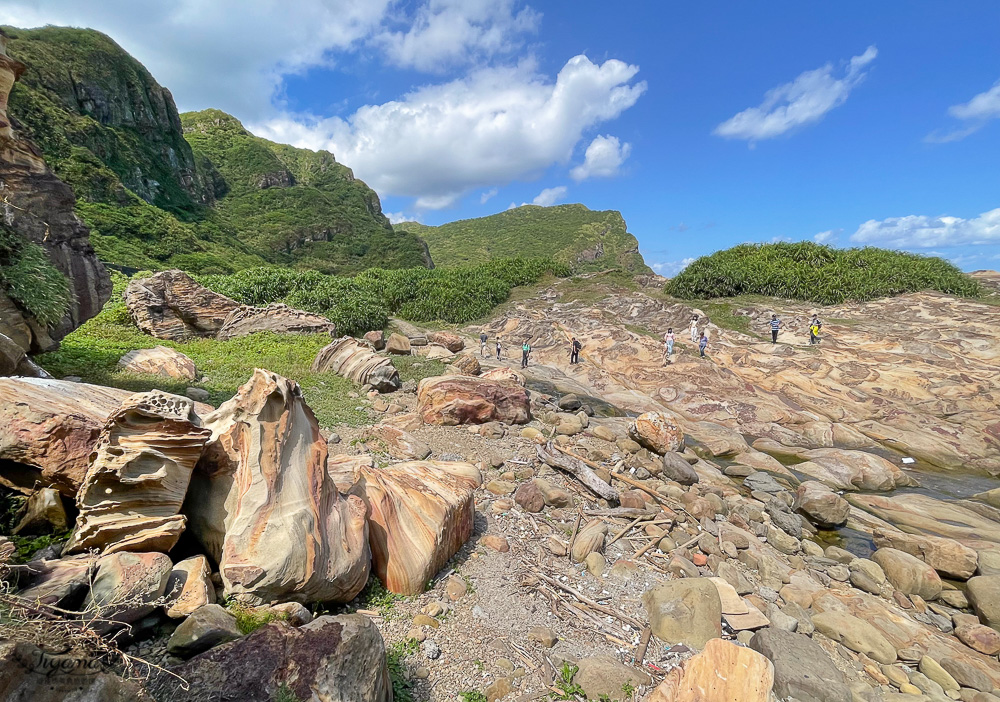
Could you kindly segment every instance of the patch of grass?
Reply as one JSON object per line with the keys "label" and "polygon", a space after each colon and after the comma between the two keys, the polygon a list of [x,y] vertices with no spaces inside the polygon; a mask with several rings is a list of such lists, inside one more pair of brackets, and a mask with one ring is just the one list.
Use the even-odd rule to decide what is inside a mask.
{"label": "patch of grass", "polygon": [[43,247],[26,239],[0,221],[0,289],[19,307],[44,326],[51,326],[60,321],[69,309],[70,301],[70,290],[68,280],[52,263]]}
{"label": "patch of grass", "polygon": [[413,696],[412,691],[413,683],[408,679],[405,659],[419,650],[419,644],[415,639],[409,638],[404,640],[398,641],[388,647],[387,652],[387,663],[393,690],[393,698],[395,702],[413,702]]}
{"label": "patch of grass", "polygon": [[583,276],[575,276],[567,280],[559,282],[557,289],[560,295],[558,302],[563,303],[577,302],[585,304],[594,304],[614,293],[636,291],[638,288],[633,279],[634,272],[619,269],[615,269],[595,275]]}
{"label": "patch of grass", "polygon": [[303,702],[291,689],[287,684],[282,683],[277,690],[273,698],[273,702]]}
{"label": "patch of grass", "polygon": [[225,608],[235,616],[237,625],[242,634],[247,635],[275,621],[284,621],[288,620],[288,615],[268,609],[257,609],[235,600],[228,600],[225,604]]}
{"label": "patch of grass", "polygon": [[570,701],[578,698],[586,698],[586,694],[578,684],[573,682],[574,678],[579,668],[564,661],[554,685],[559,691],[558,693],[553,691],[549,693],[550,698],[554,700],[561,700]]}
{"label": "patch of grass", "polygon": [[429,359],[419,356],[391,356],[391,363],[398,371],[402,381],[411,380],[418,382],[424,378],[442,375],[446,372],[447,366],[443,361],[436,359]]}
{"label": "patch of grass", "polygon": [[487,697],[483,692],[476,690],[464,691],[459,693],[459,697],[462,702],[487,702]]}
{"label": "patch of grass", "polygon": [[646,336],[658,340],[662,340],[662,335],[643,326],[639,325],[624,324],[624,327],[628,330],[639,335]]}
{"label": "patch of grass", "polygon": [[387,590],[378,577],[372,576],[360,595],[360,606],[365,609],[376,610],[387,620],[391,618],[396,603],[404,598],[400,595]]}
{"label": "patch of grass", "polygon": [[710,321],[718,327],[753,336],[760,336],[752,331],[752,321],[750,317],[735,313],[739,304],[736,300],[715,300],[702,302],[697,305],[709,317]]}

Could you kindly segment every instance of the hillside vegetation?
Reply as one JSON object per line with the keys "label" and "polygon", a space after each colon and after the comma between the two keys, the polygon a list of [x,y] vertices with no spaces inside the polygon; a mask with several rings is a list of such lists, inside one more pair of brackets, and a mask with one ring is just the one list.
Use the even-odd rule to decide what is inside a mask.
{"label": "hillside vegetation", "polygon": [[314,152],[269,142],[249,134],[236,119],[214,109],[180,117],[168,90],[160,86],[144,67],[108,37],[94,30],[47,27],[29,30],[4,28],[11,36],[9,53],[29,67],[11,92],[9,112],[20,130],[37,142],[49,166],[77,193],[77,212],[91,229],[93,245],[104,262],[140,269],[180,268],[194,272],[226,273],[273,263],[347,275],[373,266],[389,268],[429,265],[423,245],[413,234],[395,232],[382,212],[377,195],[328,152]]}
{"label": "hillside vegetation", "polygon": [[444,267],[482,263],[498,256],[550,257],[571,267],[576,271],[591,271],[618,268],[642,273],[650,272],[638,251],[638,241],[627,230],[624,219],[618,211],[592,211],[580,203],[547,207],[527,205],[486,217],[456,221],[435,227],[412,222],[398,223],[395,229],[415,233],[426,241],[435,265]]}
{"label": "hillside vegetation", "polygon": [[933,290],[961,296],[977,296],[983,293],[980,284],[943,259],[870,247],[847,249],[838,249],[809,242],[798,243],[744,244],[699,258],[666,284],[665,293],[684,299],[703,299],[751,295],[759,295],[827,304],[837,304],[849,301],[864,301],[924,290]]}

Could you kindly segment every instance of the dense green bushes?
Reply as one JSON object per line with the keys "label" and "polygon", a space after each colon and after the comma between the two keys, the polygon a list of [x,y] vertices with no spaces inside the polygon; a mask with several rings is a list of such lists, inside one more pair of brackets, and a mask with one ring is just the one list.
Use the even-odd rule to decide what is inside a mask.
{"label": "dense green bushes", "polygon": [[665,293],[685,299],[716,298],[752,294],[815,302],[822,304],[836,304],[848,301],[863,301],[923,290],[934,290],[962,296],[977,296],[982,292],[977,282],[943,259],[870,247],[858,249],[838,249],[809,242],[767,244],[744,244],[699,258],[666,284]]}
{"label": "dense green bushes", "polygon": [[51,262],[44,248],[23,238],[15,232],[0,224],[0,292],[4,293],[25,311],[45,326],[51,326],[60,321],[69,309],[70,291],[67,279]]}
{"label": "dense green bushes", "polygon": [[356,334],[385,327],[391,314],[419,322],[439,320],[451,323],[465,323],[487,316],[495,307],[508,299],[511,288],[536,282],[547,272],[562,277],[570,274],[567,266],[545,258],[533,259],[509,258],[495,260],[478,266],[443,269],[370,269],[352,278],[323,275],[315,271],[299,271],[277,268],[255,268],[228,275],[203,276],[199,279],[203,284],[244,304],[261,305],[282,301],[292,306],[326,315],[334,322],[341,333]]}

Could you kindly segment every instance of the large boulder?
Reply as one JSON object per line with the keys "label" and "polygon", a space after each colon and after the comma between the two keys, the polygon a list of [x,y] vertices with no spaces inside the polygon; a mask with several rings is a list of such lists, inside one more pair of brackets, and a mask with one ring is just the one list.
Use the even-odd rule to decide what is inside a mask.
{"label": "large boulder", "polygon": [[174,631],[167,644],[168,652],[178,657],[187,658],[201,653],[221,644],[241,638],[242,634],[237,625],[236,617],[218,604],[206,604],[192,612]]}
{"label": "large boulder", "polygon": [[650,626],[654,635],[669,644],[682,643],[700,649],[704,648],[708,641],[721,636],[722,605],[718,589],[709,578],[686,578],[680,580],[666,581],[646,591],[641,598],[649,616]]}
{"label": "large boulder", "polygon": [[333,342],[319,351],[312,365],[312,372],[333,372],[361,385],[367,384],[382,392],[390,392],[398,389],[401,385],[399,374],[389,359],[373,353],[370,347],[357,341],[351,337],[345,336]]}
{"label": "large boulder", "polygon": [[180,513],[192,472],[210,435],[210,431],[201,427],[191,399],[156,391],[130,396],[109,418],[100,436],[77,499],[80,512],[73,532],[65,548],[66,553],[95,549],[105,551],[169,551],[183,532],[186,520]]}
{"label": "large boulder", "polygon": [[[370,618],[359,614],[346,614],[337,616],[322,616],[303,626],[295,628],[283,622],[272,623],[238,640],[218,646],[170,670],[175,676],[161,676],[151,684],[155,697],[173,702],[208,702],[223,699],[245,702],[273,702],[283,690],[286,697],[317,702],[391,702],[392,688],[387,663],[385,645],[377,628]],[[183,681],[198,681],[189,686]]]}
{"label": "large boulder", "polygon": [[384,453],[396,459],[405,460],[422,460],[430,456],[431,450],[429,446],[409,433],[397,427],[386,424],[379,424],[363,429],[358,438],[367,451],[374,453]]}
{"label": "large boulder", "polygon": [[452,376],[425,377],[418,385],[417,411],[425,423],[450,426],[462,424],[480,424],[492,421],[498,421],[510,424],[524,424],[531,420],[529,395],[524,387],[511,383],[497,382],[469,376]]}
{"label": "large boulder", "polygon": [[444,331],[430,332],[427,336],[428,341],[432,344],[437,344],[443,346],[453,353],[457,353],[461,351],[465,348],[464,340],[459,335],[452,332]]}
{"label": "large boulder", "polygon": [[211,579],[211,570],[206,556],[198,555],[181,561],[173,566],[165,590],[166,596],[171,600],[164,610],[170,618],[184,618],[205,605],[216,603],[216,591]]}
{"label": "large boulder", "polygon": [[758,652],[715,637],[706,643],[704,650],[671,670],[648,698],[648,702],[727,702],[737,700],[741,702],[769,702],[775,679],[775,670],[768,658]]}
{"label": "large boulder", "polygon": [[482,475],[472,464],[459,462],[416,461],[397,464],[381,469],[357,461],[351,467],[355,472],[351,494],[362,497],[368,508],[369,537],[374,570],[387,589],[398,594],[413,595],[422,592],[426,584],[465,543],[473,532],[475,512],[474,490],[482,484]]}
{"label": "large boulder", "polygon": [[314,415],[305,402],[297,383],[259,368],[233,398],[205,417],[204,424],[213,433],[194,475],[183,510],[192,531],[219,566],[226,594],[254,605],[281,601],[314,602],[351,600],[363,588],[369,573],[370,556],[364,502],[356,496],[342,497],[327,470],[327,446]]}
{"label": "large boulder", "polygon": [[34,363],[27,355],[24,349],[0,331],[0,376],[49,377],[47,373]]}
{"label": "large boulder", "polygon": [[664,455],[669,451],[677,452],[683,449],[684,435],[682,430],[671,416],[663,412],[653,412],[642,413],[629,424],[628,433],[631,438],[642,446],[660,455]]}
{"label": "large boulder", "polygon": [[336,329],[335,324],[322,315],[301,310],[279,303],[274,303],[264,307],[240,306],[230,312],[215,337],[224,340],[261,332],[310,334],[319,333],[335,335]]}
{"label": "large boulder", "polygon": [[892,586],[907,595],[917,595],[926,600],[935,599],[940,593],[942,589],[942,582],[936,571],[922,560],[906,552],[891,548],[879,548],[871,557],[882,569]]}
{"label": "large boulder", "polygon": [[128,372],[155,375],[173,379],[193,381],[197,376],[196,366],[193,360],[184,354],[174,349],[162,346],[157,346],[152,348],[133,350],[123,355],[118,362],[118,368]]}
{"label": "large boulder", "polygon": [[122,679],[117,673],[103,671],[99,661],[85,656],[76,656],[71,653],[54,654],[28,642],[0,641],[0,668],[4,672],[0,677],[0,699],[12,702],[145,702],[150,699],[138,684]]}
{"label": "large boulder", "polygon": [[1000,575],[986,575],[973,577],[969,580],[966,592],[969,602],[978,616],[981,622],[995,630],[1000,631]]}
{"label": "large boulder", "polygon": [[[802,702],[851,702],[853,698],[844,676],[820,645],[807,636],[774,628],[767,628],[755,633],[749,644],[750,648],[762,654],[773,663],[774,671],[774,692],[780,699],[793,698]],[[738,695],[731,699],[740,699]]]}
{"label": "large boulder", "polygon": [[154,611],[160,598],[164,596],[166,586],[172,567],[170,558],[163,553],[141,553],[117,552],[101,557],[97,562],[96,571],[90,590],[83,603],[88,618],[94,617],[93,627],[99,631],[106,632],[119,626],[136,622]]}
{"label": "large boulder", "polygon": [[128,312],[140,330],[158,339],[177,340],[199,337],[215,337],[226,321],[229,314],[240,306],[237,302],[200,285],[180,269],[157,272],[148,278],[132,279],[127,286],[124,296]]}
{"label": "large boulder", "polygon": [[826,528],[842,525],[847,521],[850,511],[849,503],[824,484],[817,481],[805,481],[798,487],[796,499],[796,508],[817,525]]}

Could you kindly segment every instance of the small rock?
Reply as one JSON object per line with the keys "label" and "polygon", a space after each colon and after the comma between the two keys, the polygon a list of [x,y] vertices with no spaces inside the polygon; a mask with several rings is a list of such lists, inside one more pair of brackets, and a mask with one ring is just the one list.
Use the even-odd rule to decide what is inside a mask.
{"label": "small rock", "polygon": [[167,651],[173,655],[185,658],[198,654],[223,643],[241,638],[242,634],[237,626],[236,617],[217,604],[207,604],[197,609],[176,628],[167,643]]}
{"label": "small rock", "polygon": [[558,636],[551,628],[540,626],[536,626],[529,630],[528,635],[529,640],[536,642],[546,648],[552,648],[558,640]]}
{"label": "small rock", "polygon": [[456,601],[462,598],[468,591],[467,583],[461,577],[453,575],[449,577],[446,583],[446,593],[450,600]]}
{"label": "small rock", "polygon": [[420,646],[421,652],[429,659],[433,660],[439,658],[441,654],[441,650],[438,644],[432,640],[428,639],[423,642]]}
{"label": "small rock", "polygon": [[414,677],[417,679],[427,679],[430,674],[430,669],[425,666],[417,666],[414,671]]}
{"label": "small rock", "polygon": [[514,690],[510,678],[502,677],[497,679],[492,683],[486,687],[484,692],[488,702],[495,702],[507,696]]}
{"label": "small rock", "polygon": [[418,628],[412,628],[407,631],[406,637],[409,639],[412,639],[418,642],[422,642],[426,639],[426,635],[422,629]]}
{"label": "small rock", "polygon": [[600,577],[603,573],[604,569],[606,566],[606,560],[601,553],[591,552],[585,559],[586,569],[595,577]]}
{"label": "small rock", "polygon": [[185,395],[189,398],[197,402],[207,402],[210,398],[210,393],[204,389],[192,386],[185,389]]}
{"label": "small rock", "polygon": [[487,535],[482,537],[481,542],[484,546],[494,551],[501,553],[507,553],[510,549],[509,545],[506,539],[500,536],[494,535]]}
{"label": "small rock", "polygon": [[427,626],[436,629],[441,625],[437,620],[430,616],[425,614],[418,614],[414,616],[412,621],[414,625],[418,627],[423,626]]}

